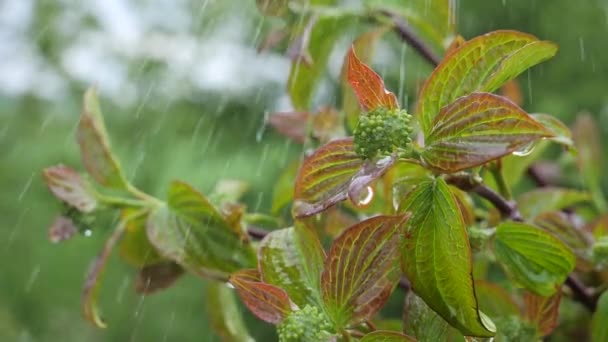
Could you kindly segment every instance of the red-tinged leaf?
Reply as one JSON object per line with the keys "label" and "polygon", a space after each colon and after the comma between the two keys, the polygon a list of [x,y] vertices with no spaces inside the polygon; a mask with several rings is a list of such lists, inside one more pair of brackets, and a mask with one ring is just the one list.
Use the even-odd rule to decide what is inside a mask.
{"label": "red-tinged leaf", "polygon": [[90,185],[85,182],[75,170],[63,165],[58,165],[44,169],[43,174],[46,183],[52,193],[56,197],[62,201],[84,213],[89,213],[95,210],[97,203],[94,192]]}
{"label": "red-tinged leaf", "polygon": [[205,297],[207,312],[209,318],[209,322],[215,333],[221,337],[220,341],[229,342],[256,342],[250,335],[242,316],[243,312],[239,306],[235,295],[235,291],[225,284],[217,282],[211,282],[206,285],[206,297]]}
{"label": "red-tinged leaf", "polygon": [[543,187],[524,193],[516,199],[523,217],[531,219],[542,213],[556,211],[587,202],[591,200],[591,196],[588,192],[565,188],[549,187]]}
{"label": "red-tinged leaf", "polygon": [[507,81],[514,78],[527,69],[555,55],[557,48],[555,44],[545,41],[539,41],[536,37],[515,31],[501,30],[482,35],[466,42],[446,57],[431,75],[423,87],[417,109],[420,125],[425,135],[429,134],[434,127],[433,121],[443,107],[451,103],[459,97],[475,92],[491,92],[497,89]]}
{"label": "red-tinged leaf", "polygon": [[523,95],[520,86],[516,79],[512,79],[508,81],[501,87],[499,92],[501,96],[503,96],[507,98],[520,107],[523,103]]}
{"label": "red-tinged leaf", "polygon": [[286,292],[280,288],[273,285],[263,283],[259,281],[259,275],[256,270],[243,270],[232,274],[229,281],[237,290],[240,297],[247,308],[258,318],[266,322],[274,324],[278,324],[288,315],[291,310],[290,300]]}
{"label": "red-tinged leaf", "polygon": [[574,147],[574,143],[571,131],[565,124],[555,117],[551,115],[547,114],[537,113],[539,114],[531,114],[531,117],[542,124],[546,128],[552,132],[553,137],[549,139],[564,146],[575,151]]}
{"label": "red-tinged leaf", "polygon": [[360,339],[359,342],[416,342],[416,339],[411,337],[395,331],[378,330],[367,334]]}
{"label": "red-tinged leaf", "polygon": [[302,309],[308,304],[317,306],[322,305],[320,293],[320,275],[322,271],[325,255],[316,233],[302,224],[296,223],[295,228],[289,228],[273,231],[266,236],[260,243],[258,251],[258,267],[262,275],[262,280],[266,283],[278,286],[286,291],[292,301]]}
{"label": "red-tinged leaf", "polygon": [[345,138],[332,141],[316,150],[313,154],[304,160],[296,177],[294,193],[294,211],[296,216],[300,217],[313,215],[347,198],[347,191],[351,180],[363,164],[362,160],[354,151],[352,138]]}
{"label": "red-tinged leaf", "polygon": [[48,232],[48,236],[49,240],[53,243],[58,243],[69,239],[73,237],[78,231],[78,229],[70,218],[63,216],[57,216],[54,220]]}
{"label": "red-tinged leaf", "polygon": [[481,165],[526,147],[530,144],[544,137],[551,137],[552,133],[517,106],[505,98],[487,93],[475,93],[461,98],[441,109],[440,113],[433,120],[432,128],[426,138],[426,147],[421,155],[428,166],[436,171],[447,173],[459,171]]}
{"label": "red-tinged leaf", "polygon": [[520,311],[512,296],[503,288],[495,284],[486,281],[476,280],[475,283],[475,290],[479,305],[481,310],[493,319],[497,319],[511,315],[519,315]]}
{"label": "red-tinged leaf", "polygon": [[396,159],[394,156],[389,156],[376,161],[366,161],[356,174],[353,177],[348,188],[348,197],[353,204],[358,205],[365,205],[372,201],[373,191],[367,186],[385,174],[391,166],[395,163]]}
{"label": "red-tinged leaf", "polygon": [[305,140],[307,130],[308,120],[311,115],[307,112],[278,112],[280,113],[275,113],[270,116],[269,121],[270,125],[283,135],[290,138],[299,143],[303,143]]}
{"label": "red-tinged leaf", "polygon": [[386,90],[382,78],[369,67],[360,61],[356,55],[353,46],[349,51],[348,55],[347,74],[348,81],[357,96],[359,103],[363,110],[370,111],[380,107],[384,107],[390,109],[394,109],[399,107],[396,96],[392,93]]}
{"label": "red-tinged leaf", "polygon": [[603,157],[602,146],[598,123],[594,119],[589,113],[582,113],[578,115],[573,128],[573,132],[575,143],[577,150],[577,163],[582,175],[582,179],[584,184],[587,188],[592,193],[595,205],[600,212],[606,212],[608,205],[601,190],[600,181],[603,174],[601,168]]}
{"label": "red-tinged leaf", "polygon": [[412,215],[406,226],[405,236],[401,248],[402,266],[412,286],[413,291],[425,301],[428,306],[465,335],[485,337],[494,335],[495,330],[492,322],[479,311],[472,276],[472,254],[462,215],[456,201],[444,179],[439,178],[422,182],[407,195],[400,205],[399,212],[411,212]]}
{"label": "red-tinged leaf", "polygon": [[529,292],[525,292],[524,297],[525,316],[528,321],[536,325],[538,330],[543,337],[549,335],[553,331],[557,324],[560,303],[562,294],[561,291],[557,291],[553,296],[547,297],[543,297]]}
{"label": "red-tinged leaf", "polygon": [[[357,125],[359,115],[362,110],[356,95],[348,82],[348,74],[349,58],[350,54],[347,54],[344,59],[341,75],[342,93],[342,111],[345,113],[347,124],[351,131],[355,129]],[[391,27],[382,27],[380,28],[366,32],[355,39],[352,45],[355,52],[360,61],[360,62],[368,64],[371,62],[376,43]]]}
{"label": "red-tinged leaf", "polygon": [[370,318],[384,305],[397,282],[399,278],[398,254],[399,240],[403,226],[407,221],[409,214],[394,216],[377,216],[361,222],[345,230],[334,242],[329,252],[321,278],[322,294],[327,313],[332,319],[336,327],[344,327],[348,325],[352,325]]}
{"label": "red-tinged leaf", "polygon": [[172,262],[163,262],[161,263],[153,264],[145,266],[139,271],[135,279],[134,286],[136,293],[143,294],[149,294],[157,292],[159,290],[165,289],[173,285],[184,273],[184,269],[177,264]]}
{"label": "red-tinged leaf", "polygon": [[82,307],[83,313],[86,319],[95,326],[99,328],[106,328],[107,326],[103,319],[101,318],[97,304],[97,301],[101,284],[101,280],[108,260],[115,245],[120,239],[125,231],[126,225],[122,220],[105,243],[102,250],[93,261],[87,272],[82,293]]}
{"label": "red-tinged leaf", "polygon": [[100,184],[111,188],[122,189],[128,189],[128,183],[118,161],[112,153],[104,122],[95,88],[89,88],[84,95],[84,104],[82,113],[77,131],[77,140],[80,147],[80,152],[83,163],[89,174]]}
{"label": "red-tinged leaf", "polygon": [[466,42],[464,38],[460,35],[457,35],[452,41],[448,47],[447,48],[445,54],[446,57],[443,58],[445,58],[459,49]]}

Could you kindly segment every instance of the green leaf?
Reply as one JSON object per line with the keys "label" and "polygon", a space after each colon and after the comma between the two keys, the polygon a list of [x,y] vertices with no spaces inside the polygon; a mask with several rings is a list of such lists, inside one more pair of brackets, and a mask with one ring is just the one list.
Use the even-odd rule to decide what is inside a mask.
{"label": "green leaf", "polygon": [[206,306],[211,325],[215,333],[221,337],[222,341],[247,342],[256,342],[249,334],[234,294],[234,290],[222,283],[215,282],[211,282],[206,285]]}
{"label": "green leaf", "polygon": [[[303,41],[303,49],[307,48],[308,52],[306,55],[310,57],[312,63],[308,64],[305,58],[298,58],[293,62],[288,81],[288,89],[294,108],[298,111],[305,111],[310,110],[311,103],[318,85],[324,74],[330,54],[334,46],[335,42],[343,31],[348,25],[350,18],[346,17],[322,17],[320,18],[310,18],[315,22],[306,24],[307,27],[299,38]],[[308,33],[308,27],[311,27]],[[298,53],[299,56],[304,53]]]}
{"label": "green leaf", "polygon": [[406,227],[405,238],[401,247],[402,265],[415,293],[419,296],[436,312],[465,335],[486,337],[494,335],[493,324],[479,311],[472,276],[472,255],[463,219],[455,199],[445,181],[441,177],[431,181],[426,181],[421,183],[409,193],[400,205],[399,211],[413,213]]}
{"label": "green leaf", "polygon": [[439,66],[435,69],[421,90],[417,111],[421,128],[425,135],[429,134],[434,127],[433,121],[443,107],[451,103],[459,97],[475,92],[492,92],[497,89],[507,81],[516,77],[527,69],[555,55],[557,48],[555,44],[545,41],[539,41],[536,37],[516,31],[501,30],[486,34],[465,42],[457,49],[446,56]]}
{"label": "green leaf", "polygon": [[592,321],[591,332],[591,342],[603,342],[608,340],[608,325],[605,323],[608,322],[608,291],[604,291],[604,293],[599,297],[598,304],[596,311],[593,315]]}
{"label": "green leaf", "polygon": [[589,259],[588,251],[593,239],[590,233],[583,230],[575,228],[573,224],[566,213],[554,211],[556,212],[547,212],[539,215],[534,218],[534,224],[558,238],[574,251],[578,259]]}
{"label": "green leaf", "polygon": [[94,211],[97,206],[97,202],[94,191],[90,185],[85,182],[75,170],[63,165],[59,165],[51,167],[45,168],[43,172],[43,176],[48,187],[55,197],[84,213],[89,213]]}
{"label": "green leaf", "polygon": [[125,233],[120,243],[119,248],[120,255],[124,261],[136,267],[142,267],[148,265],[156,264],[163,260],[149,240],[146,231],[146,223],[149,215],[142,215],[132,216],[137,211],[134,209],[124,209],[121,214],[123,220],[127,220]]}
{"label": "green leaf", "polygon": [[99,328],[106,328],[107,326],[105,322],[101,317],[97,305],[97,301],[101,284],[101,280],[103,276],[107,262],[115,245],[121,238],[125,230],[125,222],[121,221],[106,241],[101,251],[92,262],[87,272],[82,293],[82,308],[85,318],[95,326]]}
{"label": "green leaf", "polygon": [[327,312],[338,329],[369,319],[384,305],[399,279],[398,252],[399,239],[402,229],[409,215],[399,215],[397,216],[378,216],[368,219],[348,228],[335,240],[330,249],[321,278],[322,295]]}
{"label": "green leaf", "polygon": [[148,221],[147,230],[149,240],[163,256],[175,261],[189,271],[199,275],[225,280],[228,274],[240,269],[254,266],[256,261],[255,253],[249,244],[243,232],[237,232],[209,202],[203,195],[187,184],[177,181],[170,185],[167,204],[159,207],[152,213]]}
{"label": "green leaf", "polygon": [[128,187],[128,183],[118,161],[111,151],[109,139],[107,134],[95,88],[89,88],[84,95],[84,106],[77,131],[77,140],[80,147],[80,152],[83,163],[89,174],[100,184],[107,187],[126,190]]}
{"label": "green leaf", "polygon": [[393,11],[404,17],[407,21],[417,32],[421,34],[425,41],[431,43],[435,50],[442,51],[445,43],[454,32],[453,9],[449,0],[411,0],[407,1],[399,0],[364,0],[364,4],[371,9],[378,10],[386,10]]}
{"label": "green leaf", "polygon": [[348,187],[351,179],[363,164],[363,162],[354,151],[352,138],[345,138],[332,141],[316,150],[313,154],[304,160],[299,171],[295,182],[294,199],[294,211],[297,216],[309,216],[319,212],[347,198]]}
{"label": "green leaf", "polygon": [[290,163],[282,172],[274,185],[273,190],[271,212],[276,215],[283,208],[292,202],[294,194],[294,181],[298,172],[299,164],[300,166],[299,159]]}
{"label": "green leaf", "polygon": [[286,291],[292,301],[302,309],[306,304],[321,305],[320,282],[319,278],[323,268],[324,252],[319,240],[312,230],[300,224],[296,224],[296,228],[288,228],[274,231],[268,234],[261,242],[258,251],[259,266],[263,282],[278,286]]}
{"label": "green leaf", "polygon": [[354,47],[350,48],[347,58],[347,79],[358,99],[360,106],[366,111],[371,111],[377,108],[397,109],[399,106],[395,94],[386,90],[384,83],[381,77],[368,66],[359,60],[354,51]]}
{"label": "green leaf", "polygon": [[592,194],[595,205],[600,212],[606,212],[608,205],[600,187],[602,173],[601,168],[603,157],[602,147],[600,137],[599,126],[589,113],[578,114],[573,129],[577,151],[577,163],[582,175],[583,183]]}
{"label": "green leaf", "polygon": [[373,332],[369,333],[362,337],[359,341],[362,342],[416,342],[416,340],[411,337],[395,331],[378,330]]}
{"label": "green leaf", "polygon": [[534,323],[542,336],[548,336],[555,328],[558,322],[559,308],[562,295],[561,291],[557,291],[555,294],[549,297],[543,297],[527,292],[524,295],[524,299],[525,315],[528,321]]}
{"label": "green leaf", "polygon": [[143,267],[136,276],[134,285],[136,293],[143,294],[149,294],[171,287],[184,273],[184,269],[176,263],[169,261],[164,261],[154,264],[150,264]]}
{"label": "green leaf", "polygon": [[552,133],[553,137],[549,139],[566,147],[574,149],[574,143],[571,131],[564,123],[555,117],[551,115],[547,114],[538,113],[536,114],[531,114],[532,118],[540,123]]}
{"label": "green leaf", "polygon": [[279,324],[291,311],[291,305],[289,297],[285,291],[276,286],[260,282],[258,270],[253,269],[244,269],[232,274],[229,280],[232,285],[236,288],[240,297],[247,308],[258,318],[266,322],[274,324]]}
{"label": "green leaf", "polygon": [[503,288],[495,284],[486,281],[476,280],[475,283],[475,288],[476,296],[478,300],[480,309],[494,320],[504,316],[513,315],[518,315],[520,310],[510,294]]}
{"label": "green leaf", "polygon": [[586,202],[591,200],[591,195],[587,192],[563,188],[545,187],[532,190],[523,194],[518,197],[517,202],[519,205],[520,211],[524,218],[533,218],[540,214],[545,212],[556,211]]}
{"label": "green leaf", "polygon": [[451,337],[458,333],[440,316],[434,311],[418,296],[414,293],[408,293],[406,299],[404,311],[404,331],[413,336],[420,342],[451,341]]}
{"label": "green leaf", "polygon": [[524,223],[504,222],[497,227],[494,243],[495,251],[497,259],[514,279],[517,282],[532,292],[542,296],[551,296],[564,281],[569,273],[574,269],[575,257],[570,249],[556,237],[538,228]]}
{"label": "green leaf", "polygon": [[426,136],[426,145],[421,156],[431,169],[441,172],[454,172],[478,166],[524,148],[535,141],[553,135],[546,128],[532,118],[520,108],[503,97],[488,93],[475,93],[460,98],[449,105],[442,108],[438,115],[434,117],[430,130]]}

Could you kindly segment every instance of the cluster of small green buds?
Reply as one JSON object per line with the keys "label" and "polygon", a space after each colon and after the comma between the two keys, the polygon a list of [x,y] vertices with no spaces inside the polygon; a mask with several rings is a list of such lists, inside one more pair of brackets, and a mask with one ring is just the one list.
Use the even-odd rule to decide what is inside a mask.
{"label": "cluster of small green buds", "polygon": [[359,121],[354,133],[354,145],[356,153],[364,159],[369,159],[386,156],[392,154],[397,148],[402,149],[407,149],[411,144],[411,140],[410,135],[413,129],[411,125],[411,116],[406,111],[397,109],[389,109],[381,107],[360,116]]}
{"label": "cluster of small green buds", "polygon": [[277,331],[280,342],[320,342],[329,340],[334,335],[329,332],[332,328],[331,324],[324,313],[315,306],[306,305],[303,309],[291,312],[277,327]]}

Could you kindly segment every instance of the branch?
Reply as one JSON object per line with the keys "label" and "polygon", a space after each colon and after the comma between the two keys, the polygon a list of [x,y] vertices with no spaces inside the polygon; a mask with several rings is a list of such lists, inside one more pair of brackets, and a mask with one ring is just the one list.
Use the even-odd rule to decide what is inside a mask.
{"label": "branch", "polygon": [[395,25],[395,31],[404,42],[408,43],[412,47],[426,60],[435,67],[440,64],[441,60],[433,51],[412,29],[403,18],[388,10],[384,10],[380,12],[389,17]]}

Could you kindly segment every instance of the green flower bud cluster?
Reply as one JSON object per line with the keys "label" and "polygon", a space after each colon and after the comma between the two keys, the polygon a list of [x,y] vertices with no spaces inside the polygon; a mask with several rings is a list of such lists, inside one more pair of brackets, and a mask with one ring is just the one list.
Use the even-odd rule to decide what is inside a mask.
{"label": "green flower bud cluster", "polygon": [[334,335],[329,332],[332,328],[331,324],[324,313],[315,306],[306,305],[303,309],[290,313],[277,327],[277,331],[280,342],[320,342],[329,340]]}
{"label": "green flower bud cluster", "polygon": [[354,133],[354,144],[356,153],[364,159],[371,159],[375,157],[382,157],[392,154],[396,148],[407,149],[411,144],[411,140],[410,135],[413,129],[411,125],[411,116],[403,110],[395,109],[393,110],[382,107],[373,110],[359,118],[359,122]]}

